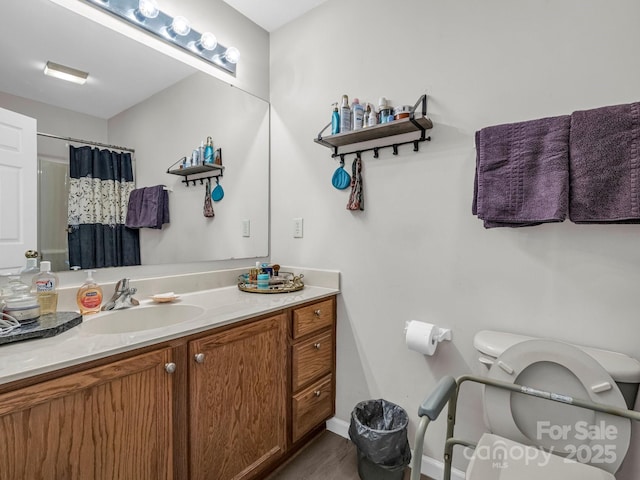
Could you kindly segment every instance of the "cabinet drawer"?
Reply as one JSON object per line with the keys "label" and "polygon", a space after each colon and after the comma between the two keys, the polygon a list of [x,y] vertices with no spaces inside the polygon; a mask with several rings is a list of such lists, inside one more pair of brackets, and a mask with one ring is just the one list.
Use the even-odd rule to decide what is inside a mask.
{"label": "cabinet drawer", "polygon": [[333,367],[333,352],[334,348],[333,343],[332,332],[329,331],[323,334],[318,335],[309,340],[293,345],[292,350],[292,387],[294,391],[313,380],[325,374],[330,373]]}
{"label": "cabinet drawer", "polygon": [[296,339],[324,328],[333,324],[334,320],[334,299],[328,300],[294,310],[293,315],[293,338]]}
{"label": "cabinet drawer", "polygon": [[331,374],[293,396],[292,407],[293,418],[292,433],[292,441],[295,442],[308,432],[330,417],[334,412],[332,378]]}

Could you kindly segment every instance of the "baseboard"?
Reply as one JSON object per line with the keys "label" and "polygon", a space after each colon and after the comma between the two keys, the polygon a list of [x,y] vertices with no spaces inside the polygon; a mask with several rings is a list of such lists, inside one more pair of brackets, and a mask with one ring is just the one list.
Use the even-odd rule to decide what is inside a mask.
{"label": "baseboard", "polygon": [[[443,479],[444,464],[440,461],[425,455],[422,456],[421,473],[422,474],[434,479]],[[326,429],[345,438],[349,438],[348,429],[349,431],[349,423],[337,418],[333,417],[326,422]],[[464,472],[453,468],[451,476],[451,480],[464,480],[465,476]]]}

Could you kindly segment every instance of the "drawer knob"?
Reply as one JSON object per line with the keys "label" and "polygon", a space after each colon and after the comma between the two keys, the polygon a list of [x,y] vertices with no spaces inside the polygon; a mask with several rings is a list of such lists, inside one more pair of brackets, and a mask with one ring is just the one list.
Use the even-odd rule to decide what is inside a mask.
{"label": "drawer knob", "polygon": [[164,367],[166,372],[170,374],[174,373],[176,370],[176,364],[172,362],[168,363],[166,363]]}
{"label": "drawer knob", "polygon": [[319,341],[318,343],[314,343],[314,348],[316,349],[320,349],[321,345],[321,344]]}
{"label": "drawer knob", "polygon": [[203,363],[205,359],[205,354],[203,353],[198,353],[194,355],[194,360],[198,363]]}
{"label": "drawer knob", "polygon": [[321,313],[321,310],[320,309],[316,309],[314,312],[314,314],[316,317],[320,317]]}
{"label": "drawer knob", "polygon": [[320,390],[316,390],[314,393],[315,396],[318,397],[321,395],[321,391]]}

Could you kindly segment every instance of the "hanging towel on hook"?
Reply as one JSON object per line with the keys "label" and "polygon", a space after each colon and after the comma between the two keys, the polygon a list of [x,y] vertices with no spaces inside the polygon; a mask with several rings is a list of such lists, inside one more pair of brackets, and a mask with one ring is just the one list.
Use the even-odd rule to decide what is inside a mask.
{"label": "hanging towel on hook", "polygon": [[566,115],[515,123],[486,127],[476,133],[476,167],[472,213],[483,220],[485,228],[534,226],[543,223],[564,221],[568,212],[569,184],[569,138],[570,116]]}
{"label": "hanging towel on hook", "polygon": [[203,215],[208,218],[214,217],[215,215],[212,204],[211,191],[211,183],[208,177],[206,185],[204,205],[203,210]]}
{"label": "hanging towel on hook", "polygon": [[170,222],[168,193],[163,185],[157,185],[157,186],[135,189],[130,193],[126,220],[125,225],[130,228],[148,228],[161,229],[163,225]]}
{"label": "hanging towel on hook", "polygon": [[362,160],[360,154],[357,155],[352,164],[351,191],[347,206],[347,210],[364,210],[363,186],[362,175]]}
{"label": "hanging towel on hook", "polygon": [[570,220],[576,223],[640,223],[640,102],[629,104],[610,106],[572,113],[571,118],[570,149]]}

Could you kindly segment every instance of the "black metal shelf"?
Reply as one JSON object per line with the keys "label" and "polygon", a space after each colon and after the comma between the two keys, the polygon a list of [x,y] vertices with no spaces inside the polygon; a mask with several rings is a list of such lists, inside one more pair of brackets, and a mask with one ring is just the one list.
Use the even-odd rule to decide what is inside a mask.
{"label": "black metal shelf", "polygon": [[[327,147],[333,149],[332,158],[339,157],[343,159],[345,155],[354,154],[358,155],[366,151],[373,151],[376,159],[381,148],[393,148],[393,154],[397,155],[399,145],[414,144],[414,151],[419,151],[419,143],[431,140],[431,137],[426,135],[426,131],[434,127],[432,121],[426,117],[427,111],[427,94],[420,97],[410,112],[409,117],[378,125],[363,128],[355,131],[340,133],[323,137],[322,134],[331,126],[331,122],[321,130],[314,140],[317,143]],[[380,140],[379,145],[340,153],[340,147],[343,147],[376,140]],[[416,138],[408,141],[387,143],[383,140],[413,132],[417,134]]]}
{"label": "black metal shelf", "polygon": [[194,187],[198,179],[203,185],[205,180],[212,178],[217,178],[222,176],[225,168],[221,163],[222,161],[222,155],[221,148],[215,150],[216,155],[214,156],[221,164],[202,164],[183,168],[171,168],[178,164],[182,164],[187,157],[183,157],[168,168],[166,173],[186,177],[181,181],[189,187],[189,182],[193,182]]}

